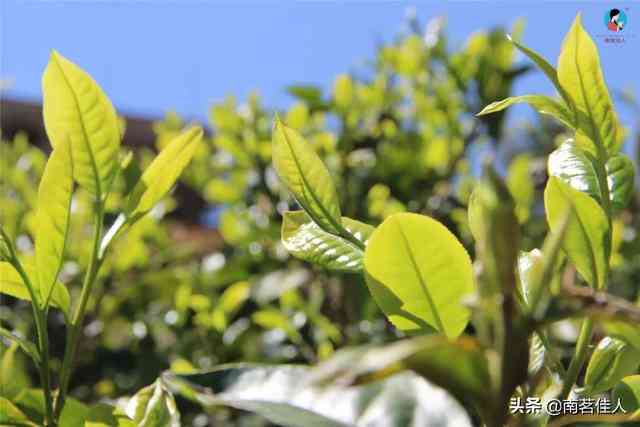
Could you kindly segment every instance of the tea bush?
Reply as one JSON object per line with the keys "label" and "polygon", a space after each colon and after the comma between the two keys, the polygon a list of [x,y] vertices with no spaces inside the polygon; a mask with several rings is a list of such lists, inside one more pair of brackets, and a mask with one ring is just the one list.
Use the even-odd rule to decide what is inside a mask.
{"label": "tea bush", "polygon": [[[174,204],[162,196],[174,183],[154,171],[152,152],[121,155],[114,142],[123,130],[102,92],[95,90],[108,120],[81,114],[65,128],[55,120],[75,83],[75,74],[66,87],[48,71],[52,87],[45,86],[45,120],[54,151],[49,160],[20,137],[3,145],[3,218],[3,293],[34,300],[35,323],[25,321],[25,305],[10,299],[12,309],[2,311],[3,337],[14,342],[2,356],[16,377],[1,376],[5,423],[48,423],[61,414],[60,425],[178,425],[174,393],[185,425],[192,423],[200,405],[218,423],[261,422],[220,408],[227,407],[254,412],[279,425],[392,425],[469,424],[471,419],[493,425],[508,423],[546,424],[547,416],[513,416],[506,411],[512,399],[538,396],[583,398],[612,392],[623,400],[630,421],[637,389],[637,308],[603,291],[634,301],[638,299],[638,197],[633,188],[633,165],[619,150],[625,134],[615,115],[593,45],[577,20],[566,40],[557,71],[531,50],[506,38],[501,30],[475,33],[460,51],[449,51],[441,21],[435,20],[427,28],[379,48],[369,78],[339,75],[329,96],[311,85],[288,88],[298,101],[278,119],[253,96],[241,107],[231,98],[211,109],[212,132],[190,146],[181,180],[214,206],[225,247],[219,252],[204,254],[188,242],[176,242],[164,217]],[[39,206],[68,205],[67,197],[44,189],[48,176],[71,183],[58,143],[78,129],[80,123],[107,129],[85,146],[72,136],[73,202],[66,214],[41,213]],[[531,59],[554,83],[561,99],[535,95],[508,98],[514,79],[531,69],[513,62],[518,49]],[[505,125],[504,107],[524,101],[551,118],[514,136]],[[181,147],[185,138],[181,119],[172,114],[156,126],[160,154]],[[130,398],[89,406],[64,397],[70,383],[73,395],[87,401],[133,394],[169,366],[172,370]],[[40,252],[52,262],[39,272],[4,281]],[[481,183],[473,185],[483,150],[507,173],[504,181],[487,166]],[[18,347],[40,367],[42,390],[20,390],[32,381]],[[577,344],[561,335],[557,325],[572,326],[566,318],[585,318]],[[41,300],[40,275],[57,273],[64,285],[53,285],[52,297]],[[94,384],[69,382],[75,343],[83,333],[77,373]],[[104,241],[112,255],[103,257],[89,225],[94,220],[96,236],[117,234],[117,239]],[[65,306],[69,287],[75,315],[52,313],[45,319],[51,305]],[[600,341],[581,376],[595,327]],[[273,362],[323,363],[314,369]],[[543,195],[546,157],[550,177]],[[102,158],[93,168],[92,146]],[[590,78],[587,92],[575,80]],[[247,363],[212,368],[215,364],[240,361]],[[81,330],[85,311],[92,320]],[[513,30],[514,41],[522,29],[520,23]],[[37,336],[35,346],[23,338]],[[521,137],[534,143],[513,143]],[[154,192],[155,176],[162,188]]]}

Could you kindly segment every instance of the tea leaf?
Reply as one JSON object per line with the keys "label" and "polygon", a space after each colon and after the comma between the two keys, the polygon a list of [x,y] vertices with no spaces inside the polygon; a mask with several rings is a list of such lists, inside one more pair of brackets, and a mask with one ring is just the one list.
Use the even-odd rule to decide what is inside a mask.
{"label": "tea leaf", "polygon": [[334,385],[321,387],[310,384],[308,380],[310,369],[302,366],[284,365],[235,364],[221,366],[210,371],[185,375],[165,374],[164,379],[174,391],[209,408],[225,406],[252,412],[260,415],[272,423],[287,427],[311,426],[318,427],[361,427],[374,425],[382,427],[399,427],[418,425],[427,427],[442,426],[470,426],[471,422],[464,410],[451,396],[412,373],[398,374],[379,382],[353,387]]}
{"label": "tea leaf", "polygon": [[634,165],[629,157],[621,153],[617,153],[608,159],[606,164],[607,180],[609,188],[610,197],[614,211],[624,209],[628,204],[634,194],[635,174]]}
{"label": "tea leaf", "polygon": [[[0,293],[5,294],[20,299],[32,301],[27,287],[23,282],[22,278],[12,265],[7,262],[0,262]],[[69,314],[70,298],[66,288],[61,282],[56,282],[51,293],[51,297],[50,301],[52,305],[59,308],[67,315]],[[34,268],[28,264],[23,266],[28,276],[32,280],[36,277]],[[40,298],[40,292],[36,287],[36,298]],[[36,303],[42,305],[42,301],[36,301]]]}
{"label": "tea leaf", "polygon": [[608,234],[609,226],[607,217],[600,205],[591,197],[573,188],[555,177],[550,177],[544,195],[547,220],[552,231],[557,233],[562,223],[562,216],[568,209],[572,210],[563,244],[563,248],[581,275],[589,284],[597,289],[603,289],[608,265],[609,251]]}
{"label": "tea leaf", "polygon": [[127,201],[126,214],[130,223],[135,222],[153,208],[171,189],[193,156],[204,134],[200,127],[195,126],[186,130],[174,138],[157,156],[147,168],[131,192]]}
{"label": "tea leaf", "polygon": [[585,385],[590,395],[604,392],[612,388],[623,378],[628,375],[635,373],[640,365],[640,349],[636,349],[624,341],[616,338],[609,337],[605,337],[598,344],[594,351],[587,367],[585,379]]}
{"label": "tea leaf", "polygon": [[[598,177],[596,167],[597,161],[591,153],[583,150],[572,140],[568,140],[550,154],[548,161],[549,175],[557,177],[573,188],[589,195],[599,202],[602,202],[603,194]],[[626,155],[618,153],[608,159],[605,166],[605,170],[607,174],[608,193],[614,210],[624,209],[633,195],[635,171],[632,162]]]}
{"label": "tea leaf", "polygon": [[180,416],[176,408],[175,401],[172,394],[163,386],[162,380],[159,379],[153,384],[142,389],[135,394],[129,401],[126,409],[127,415],[133,419],[139,427],[180,427]]}
{"label": "tea leaf", "polygon": [[[358,272],[362,270],[363,251],[357,246],[341,237],[329,233],[320,228],[303,210],[284,213],[282,228],[282,242],[286,249],[295,257],[321,266],[332,270]],[[372,233],[373,227],[367,225],[351,219],[342,218],[343,224],[354,236],[364,238]]]}
{"label": "tea leaf", "polygon": [[592,142],[597,147],[595,153],[603,149],[607,154],[611,155],[618,151],[620,141],[618,120],[601,70],[600,61],[596,45],[582,26],[580,13],[578,14],[563,42],[562,49],[558,61],[558,79],[561,85],[574,101],[578,110],[585,113],[588,122],[581,125]]}
{"label": "tea leaf", "polygon": [[612,400],[616,403],[619,399],[626,413],[631,413],[640,410],[640,375],[634,375],[624,378],[613,390]]}
{"label": "tea leaf", "polygon": [[59,271],[62,265],[69,225],[71,202],[73,190],[73,173],[71,151],[68,140],[61,142],[51,154],[45,168],[38,191],[37,220],[35,240],[35,261],[38,285],[40,290],[44,307],[48,304],[50,296],[56,282]]}
{"label": "tea leaf", "polygon": [[53,50],[42,80],[44,121],[50,141],[55,150],[63,141],[68,140],[71,146],[74,176],[78,183],[97,198],[102,199],[108,192],[111,181],[117,168],[120,139],[120,129],[115,111],[110,101],[95,81],[83,70]]}
{"label": "tea leaf", "polygon": [[393,324],[401,330],[426,332],[436,330],[450,337],[457,337],[467,325],[470,315],[469,310],[461,304],[462,297],[475,291],[471,262],[465,249],[450,231],[440,223],[428,217],[409,213],[391,215],[374,232],[366,247],[364,263],[367,284],[377,303]]}
{"label": "tea leaf", "polygon": [[331,176],[319,157],[298,132],[284,125],[280,120],[276,119],[273,135],[273,160],[274,166],[280,178],[301,206],[313,220],[317,224],[324,230],[333,234],[340,235],[343,230],[340,224],[341,215],[338,196]]}
{"label": "tea leaf", "polygon": [[570,110],[564,102],[542,95],[524,95],[511,97],[498,101],[492,103],[486,106],[482,111],[477,114],[479,116],[497,112],[505,109],[512,105],[519,103],[524,103],[528,104],[533,108],[540,113],[552,116],[570,128],[575,128],[574,119]]}

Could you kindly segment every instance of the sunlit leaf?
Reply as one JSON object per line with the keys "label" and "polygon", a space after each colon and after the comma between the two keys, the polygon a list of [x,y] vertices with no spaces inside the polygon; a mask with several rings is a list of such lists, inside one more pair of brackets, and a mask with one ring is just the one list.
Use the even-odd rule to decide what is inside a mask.
{"label": "sunlit leaf", "polygon": [[525,95],[510,97],[503,100],[494,102],[486,106],[481,112],[477,114],[479,116],[497,112],[505,109],[512,105],[519,103],[524,103],[528,104],[533,108],[540,113],[552,116],[570,128],[575,128],[575,120],[572,116],[571,110],[565,105],[563,101],[554,99],[543,95]]}
{"label": "sunlit leaf", "polygon": [[488,408],[487,395],[491,382],[487,360],[482,348],[474,338],[463,336],[453,340],[437,335],[402,340],[388,345],[354,347],[341,350],[312,370],[310,382],[320,384],[360,384],[382,379],[406,369],[412,370],[432,383],[445,389],[462,402],[476,404],[480,407]]}
{"label": "sunlit leaf", "polygon": [[[362,270],[363,251],[353,243],[341,237],[329,233],[320,228],[304,211],[290,211],[284,213],[282,227],[282,241],[284,246],[293,256],[332,270],[358,272]],[[351,219],[341,218],[344,227],[348,230],[357,238],[363,242],[372,234],[373,227],[367,225]]]}
{"label": "sunlit leaf", "polygon": [[134,222],[153,208],[171,189],[182,172],[189,163],[194,154],[203,135],[202,129],[196,126],[186,130],[174,138],[158,155],[146,169],[138,182],[131,192],[127,202],[126,212],[130,222]]}
{"label": "sunlit leaf", "polygon": [[613,105],[602,72],[597,47],[589,35],[584,29],[581,22],[581,15],[578,14],[563,42],[562,49],[558,61],[558,79],[561,85],[571,97],[578,109],[585,113],[588,123],[582,124],[588,136],[597,147],[595,151],[602,150],[609,154],[614,154],[618,149],[621,141],[619,137],[619,126]]}
{"label": "sunlit leaf", "polygon": [[353,427],[368,426],[391,427],[470,426],[471,422],[462,407],[451,397],[441,389],[410,373],[397,374],[383,381],[351,387],[333,385],[324,387],[314,386],[305,380],[311,370],[302,366],[280,365],[239,364],[222,366],[207,372],[183,375],[165,375],[166,380],[174,391],[207,407],[227,406],[259,414],[274,424],[289,427],[311,426],[316,427]]}
{"label": "sunlit leaf", "polygon": [[[592,154],[582,149],[570,139],[550,154],[548,161],[549,175],[557,177],[575,189],[588,194],[600,203],[604,199],[596,167],[597,161]],[[607,159],[605,168],[609,197],[615,211],[626,207],[633,193],[635,172],[632,162],[626,155],[618,153]]]}
{"label": "sunlit leaf", "polygon": [[74,168],[73,173],[78,183],[99,199],[107,194],[118,163],[118,155],[121,135],[116,114],[112,104],[95,81],[84,70],[54,51],[51,56],[42,80],[44,121],[50,141],[54,149],[65,141],[70,141]]}
{"label": "sunlit leaf", "polygon": [[339,236],[343,230],[340,224],[340,209],[338,196],[331,176],[319,157],[312,148],[297,131],[287,127],[277,119],[273,132],[273,163],[280,178],[299,203],[316,224],[325,230]]}
{"label": "sunlit leaf", "polygon": [[[7,262],[0,262],[0,293],[24,300],[31,301],[30,294],[27,287],[23,282],[22,278],[12,265]],[[69,294],[65,286],[61,282],[56,282],[51,293],[51,297],[50,301],[52,305],[61,309],[65,314],[69,314],[70,299]],[[31,265],[27,264],[23,266],[28,276],[32,281],[35,277],[35,270]],[[36,289],[36,298],[40,298],[40,292]],[[38,304],[42,304],[40,301]]]}
{"label": "sunlit leaf", "polygon": [[[40,355],[38,350],[34,343],[23,338],[0,326],[0,337],[2,337],[15,342],[24,352],[32,358],[34,362],[39,363],[40,361]],[[2,376],[0,373],[0,379]]]}
{"label": "sunlit leaf", "polygon": [[629,413],[640,410],[640,375],[633,375],[625,378],[614,388],[612,397],[614,402],[620,401],[622,406],[627,413]]}
{"label": "sunlit leaf", "polygon": [[375,230],[366,247],[364,264],[367,284],[377,303],[393,324],[401,330],[426,332],[436,330],[450,337],[456,337],[465,329],[470,316],[469,310],[462,304],[462,297],[475,291],[471,262],[465,249],[448,229],[438,222],[428,217],[409,213],[403,213],[390,216]]}
{"label": "sunlit leaf", "polygon": [[39,425],[29,420],[29,418],[17,407],[9,400],[3,397],[0,397],[0,423],[3,425],[13,426],[36,427]]}
{"label": "sunlit leaf", "polygon": [[177,410],[173,396],[165,387],[161,379],[157,379],[153,384],[142,389],[135,394],[128,402],[126,411],[128,416],[133,419],[138,427],[180,427],[180,415]]}
{"label": "sunlit leaf", "polygon": [[545,208],[550,229],[555,232],[561,227],[562,217],[568,209],[571,209],[571,214],[563,245],[563,248],[583,278],[592,286],[601,290],[604,286],[609,256],[608,239],[609,224],[605,213],[598,203],[592,198],[586,194],[574,189],[555,177],[550,177],[545,192]]}
{"label": "sunlit leaf", "polygon": [[587,367],[584,384],[589,394],[594,394],[601,393],[614,387],[623,378],[628,375],[635,373],[640,365],[640,351],[621,339],[609,337],[605,337],[599,342],[594,351]]}
{"label": "sunlit leaf", "polygon": [[48,304],[51,293],[57,280],[58,273],[62,265],[69,225],[71,202],[73,190],[73,172],[71,150],[67,139],[60,142],[51,154],[45,168],[38,191],[37,224],[35,240],[35,262],[38,281],[42,299],[45,305]]}

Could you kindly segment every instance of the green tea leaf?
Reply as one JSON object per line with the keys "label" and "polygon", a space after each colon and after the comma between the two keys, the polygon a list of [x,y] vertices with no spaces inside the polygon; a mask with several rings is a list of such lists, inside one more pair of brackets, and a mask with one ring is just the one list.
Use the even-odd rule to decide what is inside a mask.
{"label": "green tea leaf", "polygon": [[49,302],[50,296],[56,282],[59,271],[62,265],[69,225],[71,202],[73,190],[73,173],[71,151],[68,140],[64,140],[53,150],[45,168],[38,191],[37,220],[35,240],[35,261],[38,285],[45,307]]}
{"label": "green tea leaf", "polygon": [[640,410],[640,375],[633,375],[625,378],[614,388],[612,396],[613,401],[616,402],[620,400],[622,406],[627,413],[631,413]]}
{"label": "green tea leaf", "polygon": [[617,153],[609,158],[606,164],[607,180],[609,188],[610,197],[614,211],[624,209],[630,201],[634,193],[635,177],[635,171],[633,163],[629,157],[621,153]]}
{"label": "green tea leaf", "polygon": [[175,392],[208,408],[227,406],[259,414],[272,423],[286,427],[361,427],[375,425],[381,427],[425,426],[462,427],[471,425],[468,415],[456,401],[441,389],[430,384],[423,379],[411,373],[398,374],[379,382],[350,387],[335,385],[320,387],[309,383],[310,369],[302,366],[282,365],[235,364],[221,366],[210,371],[186,375],[165,374],[165,380]]}
{"label": "green tea leaf", "polygon": [[[32,301],[27,287],[23,282],[22,278],[12,265],[7,262],[0,262],[0,293],[8,295],[20,299]],[[65,286],[61,282],[56,282],[51,293],[51,298],[50,300],[52,305],[59,308],[67,315],[69,314],[70,302],[69,294]],[[28,276],[32,282],[35,277],[35,270],[31,265],[27,264],[23,266]],[[36,288],[36,298],[40,298],[40,291]],[[39,300],[37,304],[43,304]]]}
{"label": "green tea leaf", "polygon": [[608,267],[609,250],[608,236],[609,226],[607,217],[600,205],[591,197],[571,187],[555,177],[550,177],[544,195],[547,220],[551,230],[557,233],[562,223],[562,216],[568,209],[572,210],[563,245],[564,250],[573,263],[580,274],[589,284],[597,289],[603,289]]}
{"label": "green tea leaf", "polygon": [[590,395],[604,392],[614,387],[623,378],[636,372],[640,364],[640,349],[636,349],[624,341],[616,338],[606,337],[599,342],[592,355],[587,368],[585,379],[585,387]]}
{"label": "green tea leaf", "polygon": [[543,72],[554,85],[558,92],[564,100],[566,105],[571,109],[573,109],[573,102],[560,83],[558,79],[558,75],[556,69],[545,59],[539,54],[533,50],[521,44],[509,37],[509,39],[519,50],[533,61]]}
{"label": "green tea leaf", "polygon": [[638,350],[640,350],[640,329],[637,324],[620,320],[612,320],[604,322],[604,328],[608,335],[622,339],[633,346]]}
{"label": "green tea leaf", "polygon": [[377,303],[393,324],[401,330],[426,332],[436,330],[450,337],[457,337],[467,325],[470,315],[469,310],[461,304],[462,297],[475,291],[471,262],[465,249],[450,231],[440,223],[428,217],[409,213],[391,215],[375,231],[366,246],[364,264],[367,284]]}
{"label": "green tea leaf", "polygon": [[486,106],[482,111],[477,114],[479,116],[497,112],[505,109],[512,105],[519,103],[524,103],[528,104],[533,108],[540,113],[552,116],[570,128],[575,128],[574,119],[570,110],[562,101],[551,98],[547,96],[539,95],[524,95],[511,97],[498,101],[492,103]]}
{"label": "green tea leaf", "polygon": [[[557,177],[573,188],[589,195],[600,203],[604,195],[598,177],[596,167],[597,161],[591,153],[582,149],[572,140],[568,140],[549,155],[548,166],[549,175]],[[632,162],[626,155],[618,153],[608,159],[605,166],[606,171],[609,197],[614,211],[622,209],[627,205],[633,194],[635,172]]]}
{"label": "green tea leaf", "polygon": [[581,125],[596,147],[595,154],[602,150],[611,155],[617,152],[620,142],[618,121],[601,69],[599,56],[596,45],[582,26],[580,13],[578,14],[563,42],[562,49],[558,61],[558,79],[561,85],[574,101],[578,110],[584,112],[588,122]]}
{"label": "green tea leaf", "polygon": [[273,163],[279,177],[301,206],[313,220],[317,224],[324,230],[333,234],[340,235],[343,230],[340,224],[341,215],[338,196],[332,179],[327,169],[313,149],[298,132],[285,126],[280,120],[276,119],[273,135]]}
{"label": "green tea leaf", "polygon": [[116,114],[112,104],[95,81],[83,70],[53,50],[42,79],[44,123],[51,143],[54,149],[68,139],[71,148],[73,161],[73,173],[78,183],[97,198],[102,199],[108,192],[110,184],[118,165],[118,155],[121,135]]}
{"label": "green tea leaf", "polygon": [[[282,227],[282,242],[286,249],[294,256],[298,258],[332,270],[358,272],[362,270],[362,264],[364,253],[361,249],[346,239],[329,233],[320,228],[304,211],[292,211],[284,213]],[[357,238],[364,243],[371,234],[375,228],[363,223],[346,218],[341,218],[343,226]]]}
{"label": "green tea leaf", "polygon": [[310,382],[321,385],[334,383],[345,384],[362,384],[382,379],[407,369],[413,371],[428,381],[445,389],[461,402],[466,403],[472,402],[482,408],[488,409],[487,404],[491,381],[487,359],[481,346],[474,338],[463,336],[452,341],[438,334],[402,340],[382,346],[365,346],[342,349],[312,370]]}
{"label": "green tea leaf", "polygon": [[128,402],[126,411],[128,416],[131,417],[138,427],[180,427],[180,415],[177,410],[173,396],[164,386],[160,378],[153,384],[142,389],[135,394]]}
{"label": "green tea leaf", "polygon": [[195,126],[186,130],[174,138],[158,155],[147,168],[129,195],[126,207],[126,212],[129,222],[135,222],[153,208],[171,189],[193,156],[204,134],[200,127]]}
{"label": "green tea leaf", "polygon": [[39,425],[30,420],[24,413],[9,400],[3,397],[0,397],[0,423],[3,425],[13,426],[36,427]]}
{"label": "green tea leaf", "polygon": [[[25,353],[31,357],[36,364],[40,362],[40,355],[38,350],[35,344],[23,338],[0,326],[0,337],[3,337],[16,343]],[[0,374],[0,379],[2,376]]]}

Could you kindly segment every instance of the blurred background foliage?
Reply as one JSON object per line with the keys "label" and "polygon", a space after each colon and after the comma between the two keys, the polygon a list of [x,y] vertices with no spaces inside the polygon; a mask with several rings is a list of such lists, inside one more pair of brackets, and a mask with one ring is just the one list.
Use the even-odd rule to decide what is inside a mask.
{"label": "blurred background foliage", "polygon": [[[361,343],[386,342],[398,336],[379,312],[358,275],[336,276],[291,258],[280,243],[280,213],[296,205],[281,187],[271,166],[271,128],[276,112],[290,126],[299,130],[324,159],[340,192],[345,215],[376,225],[389,214],[404,211],[419,212],[441,220],[473,251],[466,218],[467,198],[484,161],[491,161],[505,177],[515,199],[527,250],[539,247],[546,228],[542,203],[546,157],[564,138],[561,127],[547,118],[532,115],[507,128],[504,113],[474,117],[486,104],[511,95],[514,81],[532,69],[522,64],[502,28],[476,32],[456,51],[448,45],[443,20],[433,19],[425,27],[412,20],[412,33],[380,46],[361,74],[338,75],[329,94],[314,86],[290,86],[287,90],[296,100],[287,111],[272,111],[254,94],[242,105],[232,96],[209,109],[210,132],[183,177],[178,193],[192,196],[165,200],[118,243],[102,272],[84,334],[72,394],[84,400],[115,399],[151,383],[164,368],[183,372],[235,361],[314,363],[330,355],[336,348]],[[21,255],[28,258],[33,252],[34,207],[38,182],[47,156],[21,134],[3,142],[0,163],[3,175],[0,197],[2,224],[16,239]],[[640,195],[615,221],[612,292],[638,300],[640,277]],[[90,247],[89,196],[79,191],[73,202],[73,227],[61,280],[76,293]],[[2,346],[1,390],[9,396],[36,378],[13,347]],[[257,419],[222,409],[208,415],[180,401],[185,425],[206,425],[213,420],[231,425],[261,425]],[[27,304],[7,298],[0,308],[1,324],[25,336],[33,333]],[[145,162],[187,123],[171,112],[154,125],[157,146],[136,149],[133,155]],[[64,334],[63,322],[54,312],[49,319],[55,363],[60,364]],[[140,171],[128,166],[107,206],[114,206]],[[632,92],[624,92],[616,100],[639,108]],[[508,32],[517,40],[525,27],[517,21]],[[640,146],[640,135],[627,135],[628,147]]]}

